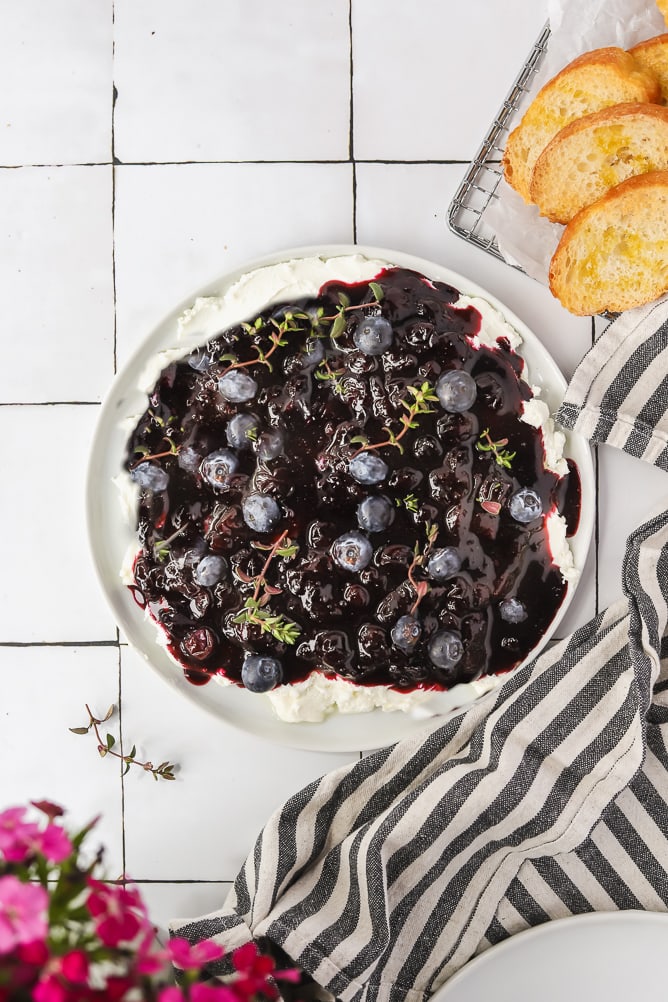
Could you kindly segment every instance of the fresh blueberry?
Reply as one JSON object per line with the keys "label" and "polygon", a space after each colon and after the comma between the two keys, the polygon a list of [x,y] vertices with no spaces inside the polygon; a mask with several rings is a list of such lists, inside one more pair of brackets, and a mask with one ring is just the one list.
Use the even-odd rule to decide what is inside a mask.
{"label": "fresh blueberry", "polygon": [[430,577],[436,580],[445,580],[457,574],[461,568],[462,562],[461,556],[454,547],[449,546],[435,550],[428,560],[426,567],[427,572]]}
{"label": "fresh blueberry", "polygon": [[148,462],[142,462],[130,471],[130,475],[133,481],[141,488],[152,491],[162,491],[167,488],[169,481],[169,474],[161,467]]}
{"label": "fresh blueberry", "polygon": [[259,420],[253,413],[237,413],[229,422],[227,426],[226,433],[227,442],[232,448],[241,449],[248,448],[257,436],[259,427]]}
{"label": "fresh blueberry", "polygon": [[258,385],[254,379],[247,374],[237,369],[233,369],[224,374],[218,381],[218,387],[220,392],[225,399],[231,402],[240,403],[246,402],[254,398],[258,390]]}
{"label": "fresh blueberry", "polygon": [[370,532],[381,532],[390,525],[394,517],[394,509],[390,501],[382,495],[368,496],[357,507],[357,520],[360,528]]}
{"label": "fresh blueberry", "polygon": [[258,493],[251,493],[242,501],[242,511],[244,520],[249,527],[257,532],[268,532],[281,520],[281,510],[279,505],[273,497]]}
{"label": "fresh blueberry", "polygon": [[350,531],[339,536],[332,544],[331,551],[333,559],[341,568],[354,572],[360,571],[368,565],[373,555],[373,548],[368,538],[358,531]]}
{"label": "fresh blueberry", "polygon": [[276,658],[258,655],[247,655],[244,660],[241,672],[242,681],[245,688],[254,693],[262,693],[269,692],[282,682],[283,672],[281,662]]}
{"label": "fresh blueberry", "polygon": [[403,615],[397,621],[391,631],[391,638],[395,646],[405,653],[410,654],[415,648],[422,634],[422,628],[418,619],[411,615]]}
{"label": "fresh blueberry", "polygon": [[515,598],[511,597],[501,602],[499,606],[499,612],[502,619],[507,622],[513,624],[517,624],[526,620],[528,615],[526,608],[522,602]]}
{"label": "fresh blueberry", "polygon": [[436,667],[445,670],[453,668],[462,658],[464,650],[460,636],[454,632],[443,630],[433,635],[428,644],[428,650],[429,658]]}
{"label": "fresh blueberry", "polygon": [[199,372],[203,372],[208,370],[212,364],[212,360],[208,352],[201,348],[195,348],[187,358],[187,362],[190,367]]}
{"label": "fresh blueberry", "polygon": [[212,587],[226,575],[227,571],[227,564],[224,558],[215,554],[206,554],[199,562],[196,567],[193,575],[195,582],[203,587]]}
{"label": "fresh blueberry", "polygon": [[450,413],[461,413],[470,409],[476,399],[477,393],[477,385],[474,379],[466,372],[462,370],[451,370],[441,375],[436,384],[435,391],[443,408]]}
{"label": "fresh blueberry", "polygon": [[210,453],[205,457],[200,466],[200,471],[204,479],[214,487],[223,487],[227,485],[230,476],[236,472],[239,464],[237,455],[233,451],[223,448]]}
{"label": "fresh blueberry", "polygon": [[179,467],[189,473],[197,473],[203,458],[202,454],[198,452],[193,446],[185,446],[179,450],[177,457],[177,463]]}
{"label": "fresh blueberry", "polygon": [[284,434],[278,429],[271,429],[261,433],[257,441],[257,452],[258,458],[262,461],[272,460],[278,457],[284,451]]}
{"label": "fresh blueberry", "polygon": [[311,368],[318,365],[325,358],[325,347],[322,338],[309,338],[306,342],[301,356],[303,368]]}
{"label": "fresh blueberry", "polygon": [[365,354],[372,356],[382,355],[393,343],[393,329],[389,321],[381,315],[361,317],[353,334],[353,341],[357,348]]}
{"label": "fresh blueberry", "polygon": [[512,518],[521,523],[525,524],[533,521],[541,516],[543,511],[541,499],[537,493],[531,488],[522,488],[512,495],[508,503],[509,510]]}
{"label": "fresh blueberry", "polygon": [[366,485],[374,485],[383,481],[388,475],[389,469],[386,463],[379,457],[367,451],[363,451],[351,459],[348,465],[348,471],[353,478],[359,483]]}

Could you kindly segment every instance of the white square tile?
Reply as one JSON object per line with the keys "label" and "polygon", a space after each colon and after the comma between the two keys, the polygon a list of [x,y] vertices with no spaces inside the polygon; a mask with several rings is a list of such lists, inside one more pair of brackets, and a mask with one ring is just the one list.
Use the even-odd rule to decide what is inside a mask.
{"label": "white square tile", "polygon": [[84,480],[90,440],[99,408],[95,406],[8,406],[0,407],[0,441],[4,442],[2,478],[0,482],[0,521],[5,527],[3,547],[3,572],[0,578],[0,607],[3,611],[0,627],[0,642],[113,640],[116,632],[96,581],[89,552],[84,514]]}
{"label": "white square tile", "polygon": [[176,782],[156,781],[145,772],[126,777],[125,803],[126,864],[128,873],[136,880],[234,880],[268,818],[286,799],[326,772],[358,759],[355,754],[329,754],[300,751],[271,744],[227,725],[168,687],[132,650],[122,648],[122,685],[124,741],[136,742],[138,756],[148,755],[153,762],[167,760],[179,765]]}
{"label": "white square tile", "polygon": [[111,158],[112,74],[112,0],[23,0],[5,5],[0,36],[0,92],[3,96],[0,114],[0,165],[10,165],[109,162]]}
{"label": "white square tile", "polygon": [[[122,873],[122,817],[120,764],[109,756],[102,760],[96,750],[96,741],[92,733],[74,736],[68,728],[88,725],[87,702],[95,716],[102,718],[112,703],[118,705],[119,683],[118,650],[114,647],[47,647],[0,647],[0,676],[3,680],[0,737],[0,761],[11,764],[3,773],[0,809],[26,804],[31,800],[49,799],[66,809],[65,823],[70,831],[78,830],[99,815],[100,819],[83,846],[93,854],[99,846],[105,847],[104,868],[105,875],[114,879]],[[116,716],[102,729],[118,735],[118,720]]]}
{"label": "white square tile", "polygon": [[350,87],[348,4],[335,0],[306,3],[301,0],[249,0],[221,5],[220,0],[192,0],[187,9],[158,0],[116,0],[114,72],[118,95],[115,111],[115,150],[123,162],[176,162],[192,160],[331,160],[348,158]]}
{"label": "white square tile", "polygon": [[622,596],[622,569],[627,539],[630,533],[659,511],[666,509],[666,472],[611,446],[601,445],[599,449],[600,471],[599,583],[599,605],[601,610]]}
{"label": "white square tile", "polygon": [[0,169],[0,294],[4,312],[1,337],[4,364],[0,370],[0,398],[3,402],[64,401],[99,401],[113,375],[113,327],[112,224],[111,220],[112,178],[111,167],[73,167]]}
{"label": "white square tile", "polygon": [[149,916],[158,929],[158,937],[164,944],[169,938],[168,926],[172,920],[184,920],[200,918],[221,908],[232,886],[231,882],[200,882],[167,883],[159,882],[143,882],[136,884],[147,907]]}
{"label": "white square tile", "polygon": [[117,167],[115,221],[118,356],[121,363],[162,317],[203,285],[231,269],[275,251],[313,244],[348,243],[352,240],[352,170],[350,165],[256,164],[189,165]]}
{"label": "white square tile", "polygon": [[532,8],[523,0],[507,0],[502,9],[489,3],[444,3],[440,0],[352,0],[354,88],[354,149],[356,158],[364,160],[470,160],[474,156],[544,24],[546,13],[542,3]]}

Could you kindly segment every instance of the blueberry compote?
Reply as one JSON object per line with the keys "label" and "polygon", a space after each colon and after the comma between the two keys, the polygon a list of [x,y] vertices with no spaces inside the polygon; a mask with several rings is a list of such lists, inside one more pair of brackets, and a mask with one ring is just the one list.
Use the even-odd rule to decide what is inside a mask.
{"label": "blueberry compote", "polygon": [[169,647],[191,681],[203,682],[216,673],[243,685],[242,668],[249,658],[270,659],[275,672],[263,686],[300,681],[316,670],[366,685],[384,685],[405,691],[420,687],[442,687],[511,669],[536,645],[562,601],[566,586],[550,555],[545,517],[556,508],[574,528],[580,507],[576,468],[561,478],[544,468],[543,433],[518,418],[532,390],[520,377],[524,362],[503,339],[492,349],[476,340],[482,318],[474,307],[456,308],[457,290],[404,269],[386,269],[373,282],[325,284],[317,297],[272,306],[245,323],[224,331],[163,372],[128,443],[126,467],[139,489],[138,532],[141,549],[134,566],[134,594],[167,634]]}

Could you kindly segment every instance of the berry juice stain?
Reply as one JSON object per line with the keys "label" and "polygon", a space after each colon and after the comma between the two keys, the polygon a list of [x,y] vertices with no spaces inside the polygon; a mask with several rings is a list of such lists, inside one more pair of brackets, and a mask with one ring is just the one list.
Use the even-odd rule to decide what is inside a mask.
{"label": "berry juice stain", "polygon": [[[532,391],[520,377],[524,363],[503,338],[496,349],[473,345],[482,317],[471,305],[457,310],[458,290],[404,269],[386,269],[371,283],[328,282],[315,297],[277,305],[220,334],[162,373],[129,440],[126,467],[141,486],[137,529],[141,550],[135,562],[132,593],[167,635],[168,648],[197,686],[217,673],[241,685],[243,660],[255,654],[280,662],[283,682],[298,682],[317,670],[365,685],[388,685],[405,692],[420,687],[439,688],[512,669],[536,646],[562,602],[567,588],[551,558],[543,516],[523,525],[510,515],[509,500],[524,487],[536,493],[544,513],[556,509],[565,517],[570,536],[577,530],[581,500],[579,475],[573,462],[563,479],[544,468],[543,433],[518,419]],[[462,372],[457,392],[477,386],[473,405],[459,412],[446,411],[448,396],[436,393],[439,377],[454,370]],[[499,612],[507,599],[526,618],[510,623]],[[212,553],[224,559],[209,563],[208,576],[196,572],[201,560]]]}

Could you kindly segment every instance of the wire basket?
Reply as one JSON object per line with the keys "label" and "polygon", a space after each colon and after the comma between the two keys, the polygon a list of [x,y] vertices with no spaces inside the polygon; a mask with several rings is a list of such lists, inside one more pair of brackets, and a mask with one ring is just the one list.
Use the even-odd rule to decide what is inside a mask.
{"label": "wire basket", "polygon": [[490,225],[485,222],[485,214],[492,201],[498,197],[496,191],[503,174],[501,159],[508,134],[515,124],[514,120],[517,115],[523,99],[530,89],[546,52],[550,32],[549,23],[543,29],[487,134],[476,156],[472,162],[450,205],[448,213],[448,224],[451,230],[466,240],[502,260],[495,234]]}

